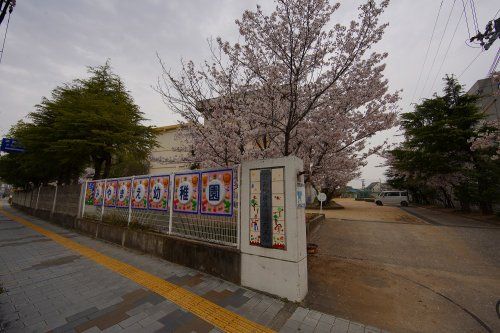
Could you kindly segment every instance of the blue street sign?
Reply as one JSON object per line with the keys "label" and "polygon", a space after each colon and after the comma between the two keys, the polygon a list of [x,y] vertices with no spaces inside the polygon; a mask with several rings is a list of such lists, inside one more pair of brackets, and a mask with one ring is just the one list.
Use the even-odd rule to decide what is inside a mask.
{"label": "blue street sign", "polygon": [[17,140],[10,138],[3,138],[1,143],[0,150],[9,153],[20,153],[25,152],[25,149],[20,146],[17,141]]}

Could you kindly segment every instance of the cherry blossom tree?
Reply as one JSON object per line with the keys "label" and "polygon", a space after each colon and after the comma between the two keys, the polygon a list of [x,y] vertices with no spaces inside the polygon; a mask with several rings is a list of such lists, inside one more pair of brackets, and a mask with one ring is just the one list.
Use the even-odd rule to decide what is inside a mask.
{"label": "cherry blossom tree", "polygon": [[190,151],[190,155],[180,154],[179,159],[204,166],[233,165],[249,159],[295,155],[303,159],[307,170],[307,179],[320,189],[341,186],[358,175],[359,167],[365,164],[366,157],[381,147],[367,147],[367,140],[377,132],[395,126],[399,91],[388,92],[388,82],[383,75],[387,53],[378,53],[370,50],[382,37],[387,25],[378,21],[388,4],[387,0],[377,3],[371,0],[359,6],[358,17],[346,26],[332,23],[332,17],[340,6],[325,0],[276,0],[275,11],[265,14],[259,5],[255,11],[245,11],[236,24],[239,29],[241,43],[230,43],[219,38],[209,41],[211,58],[198,67],[191,61],[182,63],[181,73],[172,73],[160,59],[163,71],[156,87],[169,107],[185,119],[181,135],[187,144],[180,151]]}

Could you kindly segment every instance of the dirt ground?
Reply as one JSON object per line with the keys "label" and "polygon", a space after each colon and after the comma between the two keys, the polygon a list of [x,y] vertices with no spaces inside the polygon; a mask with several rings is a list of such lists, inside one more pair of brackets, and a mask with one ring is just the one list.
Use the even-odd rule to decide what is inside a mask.
{"label": "dirt ground", "polygon": [[[322,210],[326,218],[330,218],[350,220],[375,221],[386,222],[404,222],[409,223],[422,224],[422,221],[418,218],[400,209],[396,206],[377,206],[374,202],[356,201],[354,199],[346,198],[338,198],[333,200],[345,208],[344,209],[328,210]],[[319,212],[319,210],[307,210],[307,212]]]}
{"label": "dirt ground", "polygon": [[[370,215],[362,220],[327,219],[313,237],[313,241],[319,245],[319,254],[308,257],[309,273],[309,293],[305,303],[310,307],[336,315],[394,332],[500,332],[500,320],[496,312],[495,306],[500,297],[500,228],[487,225],[475,225],[470,221],[458,221],[455,217],[449,218],[446,225],[435,225],[420,219],[410,222],[393,220],[405,216],[398,213],[390,215],[385,207],[372,206],[368,211]],[[387,219],[386,221],[370,221],[371,216]],[[427,211],[418,210],[419,216],[425,218]],[[379,214],[378,208],[386,210]],[[391,215],[392,223],[387,223]],[[452,225],[455,220],[458,226]]]}

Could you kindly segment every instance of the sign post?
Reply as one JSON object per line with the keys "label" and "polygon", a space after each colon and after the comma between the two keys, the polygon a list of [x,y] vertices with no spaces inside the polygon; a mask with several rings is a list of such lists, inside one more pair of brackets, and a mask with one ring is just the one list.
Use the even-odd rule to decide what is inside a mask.
{"label": "sign post", "polygon": [[21,153],[25,152],[25,149],[18,144],[17,140],[10,138],[3,138],[0,147],[0,151],[3,151],[9,153]]}
{"label": "sign post", "polygon": [[327,197],[326,194],[321,192],[322,193],[319,193],[317,197],[318,201],[320,201],[320,213],[321,215],[322,211],[323,202],[326,201]]}

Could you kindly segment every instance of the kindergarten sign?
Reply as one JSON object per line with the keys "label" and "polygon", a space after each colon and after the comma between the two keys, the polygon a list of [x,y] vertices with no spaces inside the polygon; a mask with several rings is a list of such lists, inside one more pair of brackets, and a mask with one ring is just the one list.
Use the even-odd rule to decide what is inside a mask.
{"label": "kindergarten sign", "polygon": [[201,173],[202,181],[201,203],[200,214],[215,215],[221,215],[232,216],[233,212],[233,169],[226,169],[224,170],[218,170],[203,172]]}
{"label": "kindergarten sign", "polygon": [[94,198],[93,204],[94,202],[94,206],[100,206],[103,204],[103,200],[105,181],[103,180],[99,181],[96,181],[95,183]]}
{"label": "kindergarten sign", "polygon": [[116,203],[117,182],[116,180],[108,180],[106,183],[106,187],[104,196],[104,203],[106,207],[115,207]]}
{"label": "kindergarten sign", "polygon": [[175,212],[190,213],[198,213],[199,195],[199,180],[200,174],[198,172],[194,173],[175,174],[174,183],[175,181],[173,204],[173,209]]}
{"label": "kindergarten sign", "polygon": [[138,177],[133,180],[131,205],[133,209],[147,209],[148,202],[149,180],[148,175],[143,177]]}
{"label": "kindergarten sign", "polygon": [[127,208],[129,207],[131,188],[131,183],[132,185],[131,179],[121,179],[117,181],[117,194],[116,207],[121,208]]}
{"label": "kindergarten sign", "polygon": [[148,209],[154,210],[167,211],[169,208],[168,204],[169,200],[170,190],[170,178],[169,174],[164,176],[151,176],[149,182],[149,186]]}
{"label": "kindergarten sign", "polygon": [[94,203],[95,187],[95,183],[94,181],[91,181],[87,182],[85,194],[85,204],[88,205],[93,205]]}

